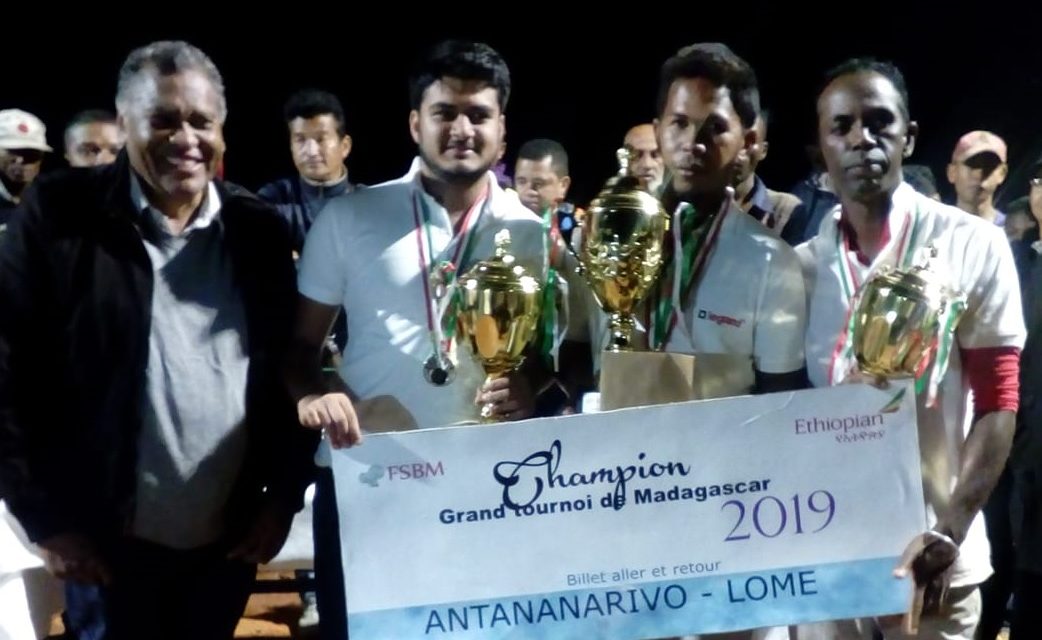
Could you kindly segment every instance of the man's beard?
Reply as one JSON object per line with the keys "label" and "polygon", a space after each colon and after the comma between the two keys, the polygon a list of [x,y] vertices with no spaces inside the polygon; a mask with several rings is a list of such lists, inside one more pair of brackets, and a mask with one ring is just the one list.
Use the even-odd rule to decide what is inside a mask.
{"label": "man's beard", "polygon": [[421,159],[427,167],[438,179],[450,184],[471,184],[482,178],[492,167],[494,163],[490,162],[484,166],[474,170],[446,170],[439,166],[436,160],[432,158],[424,151],[422,147],[418,147],[418,152]]}

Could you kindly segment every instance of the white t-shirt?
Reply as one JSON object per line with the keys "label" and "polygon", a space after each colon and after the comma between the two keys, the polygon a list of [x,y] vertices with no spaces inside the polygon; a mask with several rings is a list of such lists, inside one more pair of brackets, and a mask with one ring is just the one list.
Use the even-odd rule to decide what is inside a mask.
{"label": "white t-shirt", "polygon": [[[895,191],[889,220],[889,242],[872,266],[864,266],[851,251],[848,262],[854,267],[859,282],[864,282],[882,263],[896,261],[897,247],[901,242],[907,218],[919,215],[919,225],[913,249],[932,244],[938,252],[932,266],[939,274],[948,274],[950,287],[967,295],[967,307],[956,330],[956,341],[962,349],[1011,346],[1022,347],[1025,337],[1017,275],[1009,245],[1000,227],[919,194],[905,183]],[[928,408],[922,395],[918,399],[918,420],[923,482],[929,527],[933,526],[947,507],[957,478],[963,445],[972,425],[972,407],[969,399],[970,387],[963,375],[959,350],[953,347],[946,376],[941,381],[935,406]],[[839,206],[823,219],[818,235],[797,248],[804,270],[809,298],[809,311],[806,347],[809,377],[814,386],[829,386],[833,352],[845,324],[849,307],[843,289],[837,245]],[[952,586],[979,584],[990,575],[989,551],[982,518],[979,514],[971,525],[955,568]]]}
{"label": "white t-shirt", "polygon": [[720,227],[718,235],[699,278],[683,305],[686,332],[679,324],[673,329],[665,351],[698,354],[726,354],[749,357],[745,373],[748,393],[755,382],[754,371],[779,374],[797,371],[804,366],[803,344],[806,324],[806,299],[800,264],[795,251],[759,222],[732,203]]}
{"label": "white t-shirt", "polygon": [[[415,159],[408,173],[402,178],[331,199],[322,209],[307,236],[299,264],[298,287],[301,294],[321,304],[343,306],[349,337],[342,357],[341,376],[362,400],[384,395],[394,396],[412,415],[420,429],[478,420],[480,408],[473,401],[485,374],[464,345],[458,346],[455,381],[440,388],[425,381],[422,366],[433,352],[428,321],[413,204],[414,194],[422,198],[430,214],[432,248],[437,259],[451,260],[456,248],[451,221],[446,210],[421,188],[419,159]],[[503,228],[511,230],[511,253],[534,274],[542,274],[544,245],[541,220],[499,187],[491,171],[489,200],[474,229],[469,264],[457,265],[459,273],[494,254],[494,235]],[[323,441],[317,460],[320,465],[328,465],[328,445]]]}

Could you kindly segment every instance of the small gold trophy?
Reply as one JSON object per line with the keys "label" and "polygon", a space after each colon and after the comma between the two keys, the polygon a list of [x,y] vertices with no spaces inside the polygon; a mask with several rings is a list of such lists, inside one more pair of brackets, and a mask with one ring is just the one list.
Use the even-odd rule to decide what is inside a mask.
{"label": "small gold trophy", "polygon": [[866,282],[858,294],[851,327],[853,350],[860,372],[887,378],[920,377],[935,353],[943,361],[947,356],[946,343],[950,340],[964,308],[964,297],[943,284],[937,272],[932,269],[931,263],[937,252],[934,247],[926,247],[927,257],[923,263],[906,269],[882,269]]}
{"label": "small gold trophy", "polygon": [[632,351],[634,327],[633,312],[656,284],[663,261],[663,246],[668,228],[668,217],[659,200],[641,189],[637,178],[627,175],[629,153],[624,149],[618,149],[619,172],[606,183],[597,197],[591,203],[581,224],[581,239],[578,256],[581,265],[580,272],[589,285],[598,304],[609,317],[611,336],[607,350],[613,352]]}
{"label": "small gold trophy", "polygon": [[[518,368],[525,360],[524,351],[537,336],[541,316],[542,288],[538,279],[529,274],[510,252],[510,230],[503,229],[495,235],[495,257],[478,263],[458,279],[459,304],[456,313],[461,335],[467,342],[486,373],[486,384]],[[492,404],[486,404],[481,411],[482,423],[495,422]]]}

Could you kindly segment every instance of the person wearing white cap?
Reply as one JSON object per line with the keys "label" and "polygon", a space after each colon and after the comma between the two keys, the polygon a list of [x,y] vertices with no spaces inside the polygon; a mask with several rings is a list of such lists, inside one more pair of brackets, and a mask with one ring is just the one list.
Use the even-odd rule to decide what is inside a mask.
{"label": "person wearing white cap", "polygon": [[42,121],[32,114],[18,109],[0,110],[0,225],[5,226],[11,210],[17,205],[24,190],[38,175],[41,167],[44,153],[52,151],[46,140],[46,129]]}

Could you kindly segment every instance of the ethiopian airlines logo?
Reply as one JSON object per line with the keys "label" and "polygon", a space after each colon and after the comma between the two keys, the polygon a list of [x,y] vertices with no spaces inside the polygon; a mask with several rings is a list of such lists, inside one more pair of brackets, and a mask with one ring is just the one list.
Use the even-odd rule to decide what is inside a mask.
{"label": "ethiopian airlines logo", "polygon": [[879,413],[896,413],[901,407],[906,394],[906,388],[902,388],[896,393],[884,407],[879,410]]}

